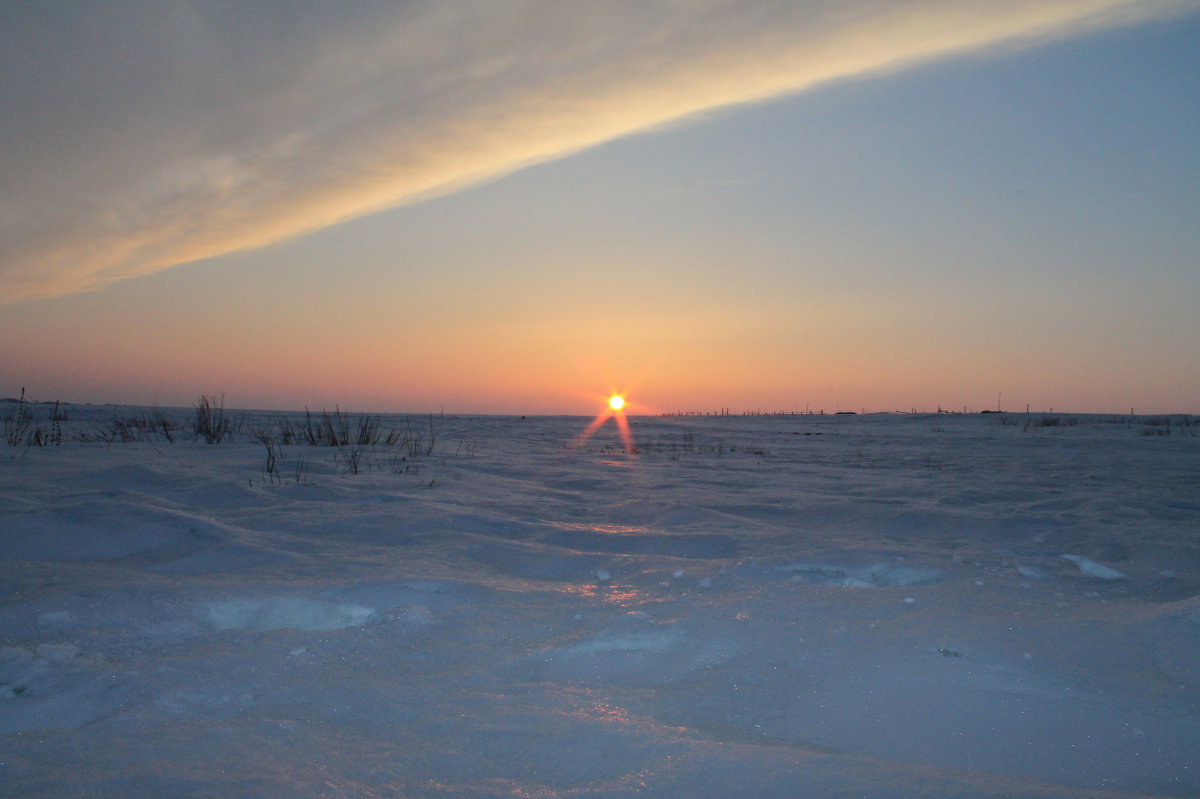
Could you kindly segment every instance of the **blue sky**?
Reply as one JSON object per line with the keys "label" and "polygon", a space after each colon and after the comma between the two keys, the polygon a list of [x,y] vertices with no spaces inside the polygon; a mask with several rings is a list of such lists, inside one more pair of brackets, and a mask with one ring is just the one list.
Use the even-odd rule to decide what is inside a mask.
{"label": "blue sky", "polygon": [[68,23],[46,3],[5,29],[33,34],[21,53],[4,56],[6,107],[25,107],[2,126],[3,182],[0,332],[10,344],[0,362],[5,395],[26,386],[40,398],[188,404],[200,392],[225,392],[237,406],[512,412],[589,412],[607,391],[628,391],[635,412],[701,407],[885,410],[1007,406],[1007,410],[1196,411],[1200,405],[1200,219],[1200,12],[1196,3],[592,4],[587,18],[529,3],[475,7],[488,23],[438,3],[411,4],[398,16],[301,8],[286,25],[268,3],[234,24],[217,5],[132,5],[110,20],[100,5]]}

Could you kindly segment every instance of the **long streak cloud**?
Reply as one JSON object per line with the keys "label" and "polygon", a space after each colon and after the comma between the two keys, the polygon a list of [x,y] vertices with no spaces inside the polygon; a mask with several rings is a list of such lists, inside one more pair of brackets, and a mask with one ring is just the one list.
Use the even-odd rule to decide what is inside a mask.
{"label": "long streak cloud", "polygon": [[363,4],[197,2],[57,3],[48,1],[0,9],[0,259],[0,300],[12,302],[87,290],[191,261],[263,246],[373,212],[456,190],[613,139],[717,108],[798,92],[823,83],[1001,47],[1018,47],[1197,9],[1196,0],[676,0],[567,3],[544,0]]}

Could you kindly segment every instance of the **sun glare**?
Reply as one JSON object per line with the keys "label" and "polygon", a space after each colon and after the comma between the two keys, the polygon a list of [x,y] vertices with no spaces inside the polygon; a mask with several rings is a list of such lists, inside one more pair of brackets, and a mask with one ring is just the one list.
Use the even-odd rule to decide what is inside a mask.
{"label": "sun glare", "polygon": [[610,417],[615,421],[626,452],[636,452],[626,414],[626,402],[623,395],[615,393],[608,396],[603,409],[591,422],[576,440],[576,446],[581,447]]}

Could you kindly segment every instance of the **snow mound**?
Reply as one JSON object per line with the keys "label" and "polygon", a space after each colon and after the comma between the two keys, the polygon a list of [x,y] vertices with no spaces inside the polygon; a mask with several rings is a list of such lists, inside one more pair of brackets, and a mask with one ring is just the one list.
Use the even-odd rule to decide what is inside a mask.
{"label": "snow mound", "polygon": [[1071,554],[1062,554],[1060,558],[1075,564],[1084,576],[1104,580],[1118,580],[1127,578],[1125,574],[1085,557]]}
{"label": "snow mound", "polygon": [[262,632],[284,629],[307,631],[326,631],[363,626],[374,621],[375,608],[352,603],[336,603],[300,598],[274,597],[261,599],[237,599],[203,603],[198,614],[203,621],[216,630],[244,630]]}

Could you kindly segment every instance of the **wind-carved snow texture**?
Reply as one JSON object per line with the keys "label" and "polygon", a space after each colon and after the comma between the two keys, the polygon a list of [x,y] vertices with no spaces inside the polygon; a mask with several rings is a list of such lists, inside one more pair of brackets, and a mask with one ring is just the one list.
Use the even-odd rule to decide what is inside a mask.
{"label": "wind-carved snow texture", "polygon": [[[0,452],[0,793],[32,797],[139,795],[258,797],[391,796],[901,796],[1179,797],[1200,795],[1200,444],[1191,420],[1175,419],[1167,437],[1160,420],[1078,416],[1077,424],[1011,424],[997,415],[634,419],[639,454],[623,453],[614,431],[602,430],[583,451],[570,445],[587,419],[446,418],[440,435],[447,453],[394,465],[380,454],[355,475],[330,450],[284,446],[279,459],[307,464],[304,481],[266,479],[257,440],[64,446]],[[69,408],[72,424],[111,420],[115,409]]]}

